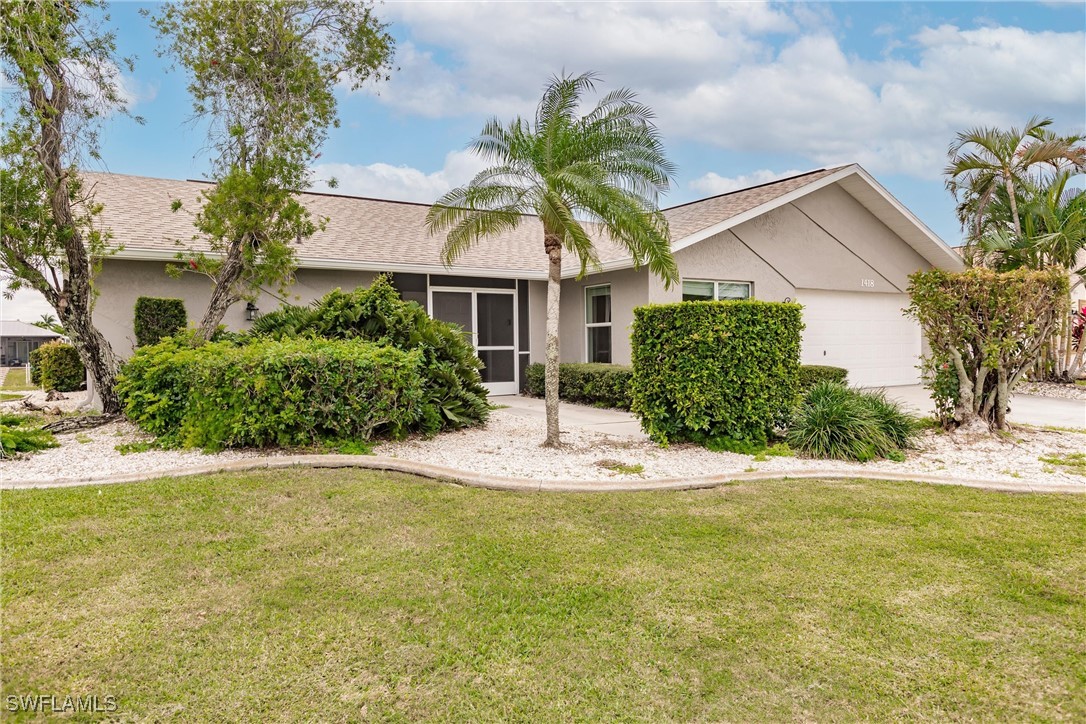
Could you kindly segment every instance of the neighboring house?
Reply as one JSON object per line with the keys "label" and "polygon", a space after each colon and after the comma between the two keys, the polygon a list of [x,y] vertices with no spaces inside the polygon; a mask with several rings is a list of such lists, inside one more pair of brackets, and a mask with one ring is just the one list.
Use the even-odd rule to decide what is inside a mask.
{"label": "neighboring house", "polygon": [[[962,259],[857,164],[811,172],[666,209],[681,283],[668,289],[644,268],[636,270],[624,252],[597,233],[602,268],[579,280],[576,260],[568,257],[562,289],[560,329],[563,361],[630,362],[629,328],[637,305],[695,299],[756,299],[804,304],[803,362],[847,367],[855,385],[915,384],[922,343],[918,326],[903,315],[908,274],[930,268],[962,269]],[[336,287],[347,289],[369,284],[377,273],[390,272],[403,297],[420,302],[433,316],[460,324],[469,332],[486,367],[483,378],[495,395],[519,391],[526,364],[544,360],[546,258],[538,219],[477,245],[450,269],[441,264],[442,237],[431,237],[423,223],[429,205],[307,192],[301,196],[314,216],[328,218],[327,228],[297,247],[299,267],[289,301],[311,302]],[[133,307],[138,296],[181,297],[193,322],[201,316],[211,289],[207,278],[192,273],[175,280],[164,273],[164,266],[193,235],[191,216],[207,183],[104,174],[87,174],[104,209],[101,220],[124,249],[105,260],[97,285],[100,292],[94,319],[121,356],[129,355],[133,346]],[[233,328],[245,328],[251,312],[241,303],[230,310],[224,322]],[[280,305],[274,296],[265,292],[255,305],[262,313]],[[190,213],[169,211],[176,198]]]}
{"label": "neighboring house", "polygon": [[62,338],[60,334],[18,320],[0,320],[0,366],[25,365],[28,361],[30,352],[45,343]]}

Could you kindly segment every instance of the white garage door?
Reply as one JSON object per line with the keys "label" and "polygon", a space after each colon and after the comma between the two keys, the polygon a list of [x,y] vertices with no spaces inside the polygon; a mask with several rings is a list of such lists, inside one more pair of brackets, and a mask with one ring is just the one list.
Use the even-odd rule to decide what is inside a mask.
{"label": "white garage door", "polygon": [[802,360],[804,364],[832,365],[849,369],[849,384],[860,386],[884,386],[918,384],[920,372],[916,369],[921,353],[921,334],[917,324],[900,311],[910,303],[907,295],[832,291],[797,290],[798,302],[803,305],[806,328],[803,335]]}

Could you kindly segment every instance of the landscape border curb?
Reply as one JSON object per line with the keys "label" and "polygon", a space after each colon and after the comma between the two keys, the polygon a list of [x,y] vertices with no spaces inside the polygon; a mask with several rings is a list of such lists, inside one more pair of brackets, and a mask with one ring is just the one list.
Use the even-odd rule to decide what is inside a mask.
{"label": "landscape border curb", "polygon": [[1012,482],[981,479],[960,479],[947,476],[877,471],[802,469],[790,471],[770,471],[727,473],[708,476],[641,480],[539,480],[497,476],[386,456],[334,455],[292,455],[259,457],[127,475],[120,475],[59,479],[47,482],[0,482],[0,490],[60,488],[142,482],[164,478],[177,478],[220,473],[293,468],[351,468],[402,473],[473,487],[512,492],[639,492],[706,489],[733,483],[786,479],[867,480],[953,485],[1002,492],[1086,494],[1086,484]]}

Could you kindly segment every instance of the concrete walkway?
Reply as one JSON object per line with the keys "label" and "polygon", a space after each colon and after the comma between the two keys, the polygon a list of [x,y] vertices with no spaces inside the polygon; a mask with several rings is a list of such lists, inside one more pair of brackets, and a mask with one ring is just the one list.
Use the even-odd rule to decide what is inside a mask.
{"label": "concrete walkway", "polygon": [[[1086,428],[1086,401],[1026,395],[1012,395],[1009,419],[1013,423],[1081,429]],[[889,387],[885,388],[888,397],[899,401],[905,406],[923,415],[931,415],[934,409],[928,390],[918,385]]]}
{"label": "concrete walkway", "polygon": [[[639,440],[649,440],[641,430],[640,422],[631,413],[619,410],[595,408],[583,405],[561,402],[559,408],[560,421],[563,428],[580,428],[609,435]],[[508,395],[489,398],[493,404],[510,408],[502,412],[522,417],[545,420],[545,402],[540,398]]]}

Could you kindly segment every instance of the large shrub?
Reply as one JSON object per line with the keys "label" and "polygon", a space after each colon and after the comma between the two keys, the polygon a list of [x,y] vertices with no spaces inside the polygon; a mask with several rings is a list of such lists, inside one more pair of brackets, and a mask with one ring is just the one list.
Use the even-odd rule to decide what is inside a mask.
{"label": "large shrub", "polygon": [[847,369],[833,366],[821,365],[801,365],[799,372],[799,386],[802,391],[807,391],[819,382],[828,381],[843,384],[847,384]]}
{"label": "large shrub", "polygon": [[863,392],[835,382],[822,381],[812,387],[798,406],[789,427],[787,437],[789,446],[798,452],[812,457],[859,461],[865,461],[887,457],[903,460],[903,451],[912,447],[919,430],[918,421],[885,396],[883,392]]}
{"label": "large shrub", "polygon": [[687,302],[637,307],[633,329],[633,411],[640,417],[643,429],[657,442],[684,441],[702,442],[726,440],[763,446],[774,427],[784,424],[798,394],[800,335],[803,328],[800,305],[745,300],[722,302]]}
{"label": "large shrub", "polygon": [[123,368],[118,387],[128,418],[145,430],[161,437],[164,442],[215,450],[227,447],[308,445],[324,441],[366,440],[378,435],[398,437],[407,433],[419,420],[424,386],[419,373],[421,354],[355,340],[292,339],[284,340],[258,340],[239,346],[226,341],[191,347],[184,340],[168,339],[159,344],[141,348]]}
{"label": "large shrub", "polygon": [[251,330],[252,338],[286,339],[303,336],[339,339],[360,339],[405,350],[417,350],[421,355],[420,373],[423,377],[424,393],[419,431],[429,435],[445,428],[456,428],[480,423],[486,420],[489,413],[486,388],[482,384],[479,371],[481,364],[471,344],[457,326],[431,318],[418,303],[402,300],[386,275],[379,275],[369,288],[359,288],[349,293],[336,289],[311,306],[287,305],[258,319]]}
{"label": "large shrub", "polygon": [[911,274],[909,290],[911,301],[908,313],[918,320],[932,351],[924,359],[924,378],[936,402],[936,408],[944,425],[1005,427],[1011,393],[1023,376],[1034,369],[1045,346],[1060,327],[1067,303],[1068,281],[1066,274],[1057,270],[1043,272],[1019,271],[1000,273],[985,269],[972,269],[959,273],[934,270]]}
{"label": "large shrub", "polygon": [[86,376],[85,369],[74,346],[60,341],[54,341],[43,344],[30,353],[31,375],[32,381],[47,390],[66,392],[79,390],[85,384]]}
{"label": "large shrub", "polygon": [[[632,403],[631,387],[633,372],[632,368],[627,366],[596,363],[566,363],[559,366],[559,399],[580,403],[629,410]],[[528,365],[526,372],[525,391],[530,395],[541,397],[545,396],[545,365],[538,363]]]}
{"label": "large shrub", "polygon": [[137,346],[143,346],[157,343],[163,338],[175,335],[186,327],[188,319],[183,300],[171,298],[141,297],[136,300],[134,315],[134,328]]}

